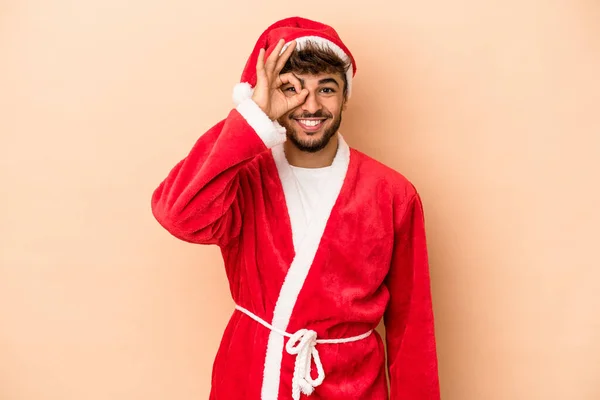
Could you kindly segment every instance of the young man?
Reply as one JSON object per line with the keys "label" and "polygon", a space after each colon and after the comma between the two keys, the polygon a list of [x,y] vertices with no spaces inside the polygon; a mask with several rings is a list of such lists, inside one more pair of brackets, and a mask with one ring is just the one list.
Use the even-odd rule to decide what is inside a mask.
{"label": "young man", "polygon": [[155,191],[152,198],[153,213],[162,226],[178,238],[193,243],[219,245],[236,308],[227,327],[214,364],[210,400],[299,400],[307,395],[324,400],[388,400],[384,344],[374,329],[384,317],[392,400],[439,400],[439,391],[435,337],[422,207],[418,193],[405,177],[348,146],[338,131],[356,69],[355,60],[332,27],[302,18],[289,18],[271,25],[259,39],[234,92],[237,108],[198,139],[188,156],[178,163]]}

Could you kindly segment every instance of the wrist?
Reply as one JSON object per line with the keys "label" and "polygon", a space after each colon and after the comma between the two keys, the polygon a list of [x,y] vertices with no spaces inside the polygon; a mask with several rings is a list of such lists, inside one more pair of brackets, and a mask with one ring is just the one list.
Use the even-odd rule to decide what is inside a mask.
{"label": "wrist", "polygon": [[267,148],[271,148],[286,141],[286,130],[276,121],[271,119],[271,117],[267,114],[260,107],[252,98],[250,98],[240,104],[235,108],[254,130],[263,141]]}
{"label": "wrist", "polygon": [[267,115],[270,120],[275,121],[275,119],[271,114],[269,109],[264,103],[264,102],[259,99],[255,96],[252,96],[251,99],[260,109],[263,113]]}

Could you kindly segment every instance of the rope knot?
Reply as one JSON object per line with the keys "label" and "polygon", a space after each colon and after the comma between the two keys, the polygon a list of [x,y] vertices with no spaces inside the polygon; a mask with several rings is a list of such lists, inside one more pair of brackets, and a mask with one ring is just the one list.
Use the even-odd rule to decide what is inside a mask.
{"label": "rope knot", "polygon": [[[311,395],[316,387],[322,383],[325,377],[323,368],[316,345],[317,345],[317,332],[310,330],[302,329],[292,335],[286,345],[286,349],[289,354],[296,356],[294,372],[292,383],[292,396],[294,400],[300,400],[300,393],[307,395]],[[314,380],[310,374],[311,370],[311,366],[313,361],[317,369],[317,376]]]}

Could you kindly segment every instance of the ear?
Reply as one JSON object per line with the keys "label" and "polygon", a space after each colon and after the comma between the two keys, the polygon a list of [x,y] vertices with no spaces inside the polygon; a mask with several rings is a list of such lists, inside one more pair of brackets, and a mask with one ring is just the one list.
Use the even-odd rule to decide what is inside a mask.
{"label": "ear", "polygon": [[342,106],[342,111],[346,111],[348,102],[348,100],[347,96],[344,96]]}

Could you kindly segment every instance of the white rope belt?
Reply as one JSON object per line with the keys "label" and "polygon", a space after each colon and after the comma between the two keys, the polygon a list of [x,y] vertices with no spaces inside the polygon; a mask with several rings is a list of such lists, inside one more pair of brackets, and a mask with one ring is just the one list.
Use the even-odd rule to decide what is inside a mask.
{"label": "white rope belt", "polygon": [[[321,339],[317,340],[317,334],[314,330],[301,329],[292,335],[282,330],[275,327],[241,306],[236,305],[236,309],[243,313],[270,330],[283,336],[290,338],[286,345],[286,351],[291,355],[296,355],[295,365],[292,383],[292,399],[299,400],[301,392],[308,396],[312,394],[315,388],[319,386],[323,381],[325,377],[324,371],[316,345],[319,344],[337,344],[355,342],[366,338],[372,334],[373,330],[357,336],[347,338],[335,339]],[[311,365],[313,361],[317,369],[318,374],[316,379],[313,379],[310,374],[311,370]]]}

